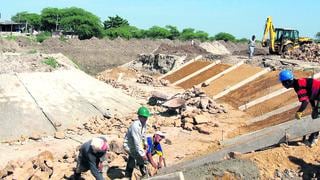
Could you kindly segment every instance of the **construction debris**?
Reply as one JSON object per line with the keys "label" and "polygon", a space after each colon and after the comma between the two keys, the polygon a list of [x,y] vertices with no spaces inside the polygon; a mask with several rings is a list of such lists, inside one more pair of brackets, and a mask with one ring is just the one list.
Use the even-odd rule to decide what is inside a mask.
{"label": "construction debris", "polygon": [[146,75],[142,75],[140,76],[139,76],[136,82],[138,83],[150,85],[159,87],[160,86],[167,86],[169,83],[169,81],[164,79],[157,80],[157,79],[151,76]]}
{"label": "construction debris", "polygon": [[293,49],[295,50],[285,52],[282,56],[283,58],[290,59],[296,59],[311,62],[320,62],[320,45],[316,43],[312,43],[310,44],[304,44],[299,47],[301,48]]}

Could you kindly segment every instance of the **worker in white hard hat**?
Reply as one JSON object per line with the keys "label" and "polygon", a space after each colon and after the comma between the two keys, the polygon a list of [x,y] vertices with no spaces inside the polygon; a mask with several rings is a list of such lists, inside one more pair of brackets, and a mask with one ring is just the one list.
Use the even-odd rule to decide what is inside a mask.
{"label": "worker in white hard hat", "polygon": [[106,173],[107,169],[106,153],[109,148],[106,138],[102,137],[96,137],[82,144],[79,150],[79,156],[78,154],[77,164],[75,172],[74,177],[75,180],[81,179],[81,173],[90,170],[92,174],[95,178],[97,180],[102,180],[104,179],[102,173]]}
{"label": "worker in white hard hat", "polygon": [[[148,147],[146,153],[148,160],[152,166],[153,167],[151,171],[149,168],[149,173],[151,173],[151,172],[153,173],[149,175],[154,175],[158,169],[162,168],[164,166],[164,162],[163,151],[160,143],[161,141],[161,140],[165,139],[165,135],[163,132],[159,131],[156,131],[153,136],[150,136],[146,138],[147,143]],[[158,156],[158,161],[157,161],[152,157],[157,156]]]}

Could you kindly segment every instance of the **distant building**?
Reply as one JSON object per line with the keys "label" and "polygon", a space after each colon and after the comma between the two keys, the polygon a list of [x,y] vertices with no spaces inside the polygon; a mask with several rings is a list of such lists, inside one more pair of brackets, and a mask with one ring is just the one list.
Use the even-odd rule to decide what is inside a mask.
{"label": "distant building", "polygon": [[18,23],[11,21],[3,21],[5,22],[0,22],[0,33],[20,33],[26,28],[26,24],[24,23]]}

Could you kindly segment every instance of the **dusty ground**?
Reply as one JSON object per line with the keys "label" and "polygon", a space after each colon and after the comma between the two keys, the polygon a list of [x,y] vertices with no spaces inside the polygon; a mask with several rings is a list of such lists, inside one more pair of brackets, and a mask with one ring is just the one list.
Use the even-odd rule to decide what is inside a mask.
{"label": "dusty ground", "polygon": [[200,61],[202,60],[193,62],[186,66],[173,73],[169,75],[164,77],[164,79],[169,80],[171,84],[172,83],[176,82],[176,81],[181,79],[186,76],[193,73],[202,68],[212,63],[213,62],[207,61]]}
{"label": "dusty ground", "polygon": [[[237,108],[240,106],[253,100],[261,97],[271,93],[277,90],[282,88],[281,82],[280,84],[278,78],[279,71],[272,71],[266,74],[265,74],[251,82],[231,92],[225,96],[219,99],[219,101],[227,102],[231,104],[233,107]],[[295,75],[297,78],[310,76],[313,73],[310,71],[305,72],[299,71],[294,71]]]}
{"label": "dusty ground", "polygon": [[244,80],[253,75],[257,73],[263,69],[257,67],[253,67],[246,64],[244,64],[242,65],[228,73],[214,81],[207,87],[204,88],[205,91],[210,95],[216,95],[217,93],[221,92],[226,88],[228,88],[243,80]]}
{"label": "dusty ground", "polygon": [[232,65],[226,64],[218,64],[205,71],[196,76],[193,77],[177,85],[186,89],[190,88],[194,85],[197,85],[203,82],[209,78],[214,76],[218,74],[231,66]]}

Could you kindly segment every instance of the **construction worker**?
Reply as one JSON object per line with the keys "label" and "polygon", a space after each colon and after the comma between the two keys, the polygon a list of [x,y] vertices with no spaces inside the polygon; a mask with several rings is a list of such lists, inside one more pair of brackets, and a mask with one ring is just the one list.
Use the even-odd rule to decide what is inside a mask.
{"label": "construction worker", "polygon": [[106,138],[102,137],[97,137],[90,140],[81,145],[78,156],[76,170],[75,169],[74,179],[79,180],[77,179],[81,179],[81,173],[90,170],[92,174],[95,178],[97,180],[102,180],[104,179],[102,174],[106,172],[107,169],[106,152],[109,148]]}
{"label": "construction worker", "polygon": [[[309,102],[311,102],[310,103],[312,107],[312,112],[311,117],[314,119],[318,118],[319,99],[320,81],[316,79],[310,78],[305,78],[295,79],[293,73],[289,70],[282,70],[279,74],[279,79],[284,87],[288,89],[289,88],[294,88],[295,92],[296,92],[298,97],[301,104],[295,116],[298,120],[302,118],[303,112],[306,108]],[[318,138],[319,132],[313,132],[309,137],[306,143],[312,146],[316,143]],[[304,140],[306,139],[304,136]]]}
{"label": "construction worker", "polygon": [[[149,170],[149,172],[156,172],[158,168],[159,169],[163,167],[164,160],[163,155],[163,151],[161,146],[160,141],[165,138],[164,132],[158,131],[152,136],[154,137],[147,137],[147,143],[148,145],[147,152],[146,152],[148,160],[152,166],[154,170]],[[159,156],[159,160],[157,163],[153,158],[154,155],[158,155]],[[152,175],[156,174],[154,173],[150,174]]]}
{"label": "construction worker", "polygon": [[128,129],[128,130],[125,136],[124,143],[124,149],[128,154],[129,155],[125,172],[125,176],[131,178],[132,176],[133,171],[136,165],[138,165],[142,176],[146,175],[146,171],[145,162],[147,162],[147,158],[146,153],[144,147],[147,147],[147,144],[145,140],[146,124],[147,120],[150,115],[150,114],[149,110],[145,107],[143,106],[138,109],[137,116],[138,114],[138,120],[134,121]]}
{"label": "construction worker", "polygon": [[254,34],[251,39],[250,41],[249,39],[248,45],[249,55],[249,59],[253,59],[252,58],[254,54],[255,46],[255,40],[256,38]]}

